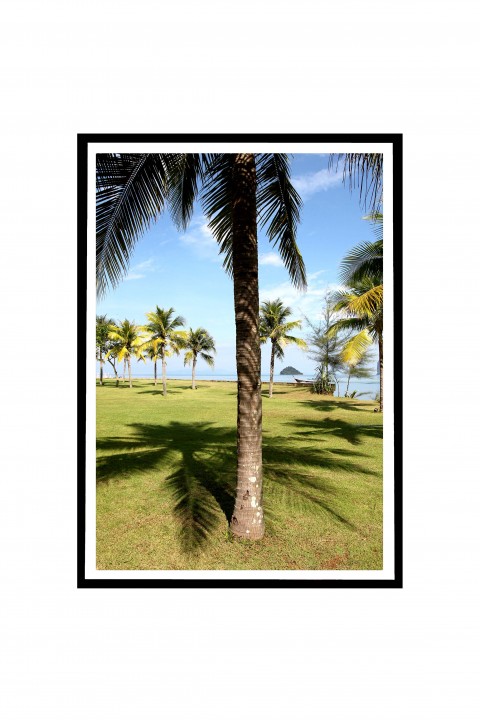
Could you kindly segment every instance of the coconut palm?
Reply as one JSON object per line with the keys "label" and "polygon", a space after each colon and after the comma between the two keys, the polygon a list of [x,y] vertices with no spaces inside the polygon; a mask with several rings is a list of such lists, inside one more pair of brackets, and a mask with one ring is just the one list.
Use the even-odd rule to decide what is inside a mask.
{"label": "coconut palm", "polygon": [[284,347],[289,344],[294,344],[305,349],[308,346],[304,340],[290,335],[291,331],[302,326],[301,320],[287,322],[287,318],[293,313],[289,307],[284,306],[279,297],[276,300],[263,302],[260,311],[260,340],[262,344],[267,342],[269,338],[271,342],[269,397],[271,398],[273,394],[273,382],[275,358],[280,359],[284,359]]}
{"label": "coconut palm", "polygon": [[116,362],[118,358],[118,354],[121,349],[120,343],[108,340],[107,353],[105,359],[111,366],[113,370],[115,375],[116,387],[120,386],[119,385],[119,379],[117,370],[116,366]]}
{"label": "coconut palm", "polygon": [[369,207],[372,214],[378,213],[383,201],[383,153],[342,153],[338,154],[332,153],[329,159],[329,166],[332,167],[336,163],[337,169],[339,163],[343,162],[343,178],[344,184],[348,177],[350,190],[358,188],[360,193],[360,202],[363,198],[365,208]]}
{"label": "coconut palm", "polygon": [[161,355],[159,350],[162,343],[155,343],[147,350],[147,354],[150,360],[153,361],[154,367],[154,386],[158,385],[157,384],[157,363],[160,358],[161,360]]}
{"label": "coconut palm", "polygon": [[378,282],[381,278],[367,278],[362,282],[356,283],[349,289],[335,293],[335,310],[345,316],[338,320],[332,327],[332,331],[347,330],[355,332],[346,344],[342,356],[345,362],[350,363],[360,358],[372,342],[377,342],[379,349],[380,381],[380,410],[383,411],[383,286]]}
{"label": "coconut palm", "polygon": [[195,372],[198,357],[202,358],[210,367],[214,367],[214,359],[212,353],[216,354],[215,342],[212,336],[203,328],[199,328],[194,331],[191,327],[185,342],[185,348],[187,351],[185,354],[184,365],[192,363],[192,389],[196,390],[195,381]]}
{"label": "coconut palm", "polygon": [[106,315],[96,315],[96,356],[100,363],[100,375],[99,384],[103,386],[103,368],[105,360],[105,356],[108,352],[109,338],[109,326],[115,322],[113,319],[108,319]]}
{"label": "coconut palm", "polygon": [[224,266],[233,277],[236,330],[236,355],[238,384],[237,413],[237,489],[235,506],[230,525],[233,535],[254,539],[262,538],[264,531],[262,500],[262,423],[259,323],[257,222],[266,227],[267,237],[276,245],[294,284],[301,289],[307,285],[305,267],[296,242],[296,231],[301,200],[290,181],[288,156],[284,154],[233,153],[212,155],[190,154],[97,155],[97,288],[101,295],[109,284],[115,285],[126,272],[129,258],[136,241],[169,200],[173,217],[179,227],[186,228],[192,215],[195,199],[200,198],[211,231],[224,255]]}
{"label": "coconut palm", "polygon": [[342,313],[345,317],[339,320],[333,327],[333,332],[342,329],[354,331],[354,335],[346,344],[342,356],[346,363],[358,362],[372,341],[378,343],[380,376],[380,410],[383,411],[383,214],[374,213],[364,218],[371,222],[377,239],[373,242],[365,242],[355,247],[343,260],[341,266],[341,280],[347,286],[346,290],[336,293],[334,310]]}
{"label": "coconut palm", "polygon": [[124,362],[124,381],[125,379],[125,363],[128,367],[129,379],[129,386],[132,387],[131,370],[131,356],[139,356],[141,346],[144,340],[140,332],[140,328],[126,319],[123,322],[117,325],[114,324],[109,326],[109,339],[113,341],[117,344],[115,350],[117,359]]}
{"label": "coconut palm", "polygon": [[186,336],[184,331],[179,330],[185,323],[185,319],[181,316],[174,316],[175,311],[174,308],[164,309],[157,306],[155,310],[146,314],[148,322],[142,329],[149,335],[149,339],[143,343],[142,349],[149,351],[153,351],[154,355],[158,355],[162,362],[162,375],[163,395],[167,396],[166,375],[166,358],[174,354],[178,355],[180,350],[184,347]]}
{"label": "coconut palm", "polygon": [[383,283],[383,213],[376,212],[366,216],[364,219],[370,221],[374,233],[377,239],[373,242],[369,241],[357,245],[342,261],[340,267],[340,281],[345,285],[351,285],[352,283],[359,282],[366,278],[382,278]]}

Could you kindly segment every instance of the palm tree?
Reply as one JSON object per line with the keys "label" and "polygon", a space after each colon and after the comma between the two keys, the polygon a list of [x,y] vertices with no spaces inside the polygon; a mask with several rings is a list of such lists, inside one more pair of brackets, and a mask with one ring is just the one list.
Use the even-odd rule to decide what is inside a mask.
{"label": "palm tree", "polygon": [[100,376],[99,383],[101,387],[103,384],[103,367],[105,360],[105,356],[108,351],[109,337],[109,326],[115,322],[113,319],[107,319],[107,315],[96,315],[96,350],[97,358],[100,363]]}
{"label": "palm tree", "polygon": [[146,349],[144,354],[141,347],[141,353],[138,359],[141,361],[146,362],[146,358],[150,359],[154,364],[154,385],[157,386],[157,362],[160,358],[159,345],[161,343],[153,344]]}
{"label": "palm tree", "polygon": [[[131,370],[131,359],[132,355],[139,356],[141,346],[144,341],[140,333],[140,328],[126,319],[123,322],[117,325],[114,324],[109,326],[109,338],[117,344],[117,348],[115,350],[117,359],[124,362],[124,370],[126,362],[128,367],[129,377],[129,386],[132,387]],[[125,379],[125,369],[124,371],[124,381]]]}
{"label": "palm tree", "polygon": [[342,356],[345,362],[350,363],[356,361],[361,357],[372,342],[378,343],[379,351],[380,379],[380,411],[383,411],[383,286],[379,277],[373,279],[368,277],[362,282],[353,283],[353,287],[343,291],[338,291],[335,295],[336,302],[334,310],[341,313],[345,316],[332,325],[332,331],[349,330],[355,333],[351,339],[346,343]]}
{"label": "palm tree", "polygon": [[173,217],[179,227],[186,228],[193,213],[194,202],[199,196],[211,230],[225,256],[224,265],[233,278],[238,388],[237,405],[237,488],[235,505],[230,525],[233,535],[258,540],[264,533],[262,498],[262,417],[260,363],[257,220],[265,227],[269,240],[276,245],[294,284],[301,289],[307,285],[305,267],[296,242],[296,231],[301,200],[290,181],[288,156],[284,154],[233,153],[212,155],[190,154],[97,155],[97,288],[101,295],[109,284],[116,285],[127,269],[128,261],[136,241],[169,200]]}
{"label": "palm tree", "polygon": [[336,166],[338,169],[338,164],[343,161],[343,178],[344,184],[348,177],[350,190],[358,188],[360,195],[360,202],[363,198],[365,208],[370,207],[372,214],[378,213],[383,201],[383,153],[331,153],[329,160],[329,167],[332,168],[336,157]]}
{"label": "palm tree", "polygon": [[[173,308],[165,309],[156,306],[155,311],[147,313],[146,316],[149,322],[142,329],[151,336],[143,344],[141,348],[152,352],[162,360],[162,373],[163,395],[167,396],[166,375],[166,358],[174,354],[178,355],[180,350],[184,347],[186,333],[178,329],[185,324],[185,319],[181,316],[174,316],[175,311]],[[156,377],[156,359],[155,362],[155,379]]]}
{"label": "palm tree", "polygon": [[[109,339],[107,353],[105,359],[112,367],[115,375],[116,387],[120,386],[119,385],[119,381],[118,374],[116,366],[116,361],[118,358],[118,354],[121,349],[120,344]],[[111,322],[114,324],[114,321]]]}
{"label": "palm tree", "polygon": [[383,215],[379,212],[366,217],[372,223],[377,238],[375,242],[368,242],[358,245],[343,259],[341,266],[341,279],[348,289],[336,293],[334,310],[342,313],[345,317],[337,321],[332,328],[333,332],[343,329],[354,331],[353,337],[346,343],[343,355],[344,361],[348,363],[358,362],[372,341],[378,343],[380,376],[380,411],[383,411]]}
{"label": "palm tree", "polygon": [[271,342],[270,376],[269,391],[269,397],[271,398],[273,394],[273,386],[274,366],[275,358],[279,359],[283,359],[284,355],[284,347],[288,344],[294,344],[305,349],[307,346],[306,341],[288,334],[293,330],[301,327],[302,323],[300,320],[287,322],[287,319],[292,313],[291,309],[283,305],[283,302],[278,298],[273,301],[266,301],[262,303],[260,311],[260,339],[261,343],[266,343],[269,338]]}
{"label": "palm tree", "polygon": [[192,389],[196,390],[195,381],[195,373],[197,358],[201,357],[210,367],[214,367],[214,359],[212,353],[216,353],[215,343],[213,337],[203,328],[199,328],[194,331],[191,327],[184,345],[187,350],[184,360],[185,365],[192,363]]}

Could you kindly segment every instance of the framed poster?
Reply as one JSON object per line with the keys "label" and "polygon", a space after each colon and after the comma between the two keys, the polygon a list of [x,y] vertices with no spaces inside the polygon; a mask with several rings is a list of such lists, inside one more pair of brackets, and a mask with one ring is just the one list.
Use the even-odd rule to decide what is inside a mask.
{"label": "framed poster", "polygon": [[80,367],[79,378],[78,587],[402,587],[402,333],[402,135],[78,135],[78,287]]}

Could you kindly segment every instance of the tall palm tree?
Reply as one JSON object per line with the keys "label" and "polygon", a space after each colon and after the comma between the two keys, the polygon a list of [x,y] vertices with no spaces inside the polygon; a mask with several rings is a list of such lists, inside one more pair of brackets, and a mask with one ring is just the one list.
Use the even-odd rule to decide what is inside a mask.
{"label": "tall palm tree", "polygon": [[131,359],[132,355],[138,357],[139,355],[141,346],[144,340],[140,332],[140,328],[126,319],[121,324],[109,326],[109,338],[117,344],[116,356],[119,361],[124,360],[128,367],[129,379],[129,386],[132,387],[131,370]]}
{"label": "tall palm tree", "polygon": [[279,297],[276,300],[263,302],[260,309],[260,339],[261,343],[266,343],[269,338],[271,342],[270,376],[269,391],[269,397],[271,398],[273,394],[273,382],[275,358],[279,359],[283,359],[284,355],[284,347],[289,344],[294,344],[305,349],[307,346],[306,341],[288,334],[293,330],[302,326],[301,320],[287,322],[287,318],[293,313],[289,307],[284,306]]}
{"label": "tall palm tree", "polygon": [[348,289],[336,293],[334,310],[341,313],[345,316],[336,322],[332,328],[333,332],[343,329],[354,331],[353,337],[346,343],[342,358],[348,363],[358,362],[372,341],[378,343],[379,353],[380,385],[380,410],[383,411],[383,215],[377,212],[366,217],[372,224],[377,239],[373,242],[365,242],[355,247],[343,260],[341,266],[341,279]]}
{"label": "tall palm tree", "polygon": [[191,327],[185,342],[185,349],[188,351],[185,353],[184,364],[186,365],[192,363],[192,389],[196,390],[195,381],[195,372],[198,357],[201,357],[210,367],[214,367],[214,359],[212,353],[216,354],[215,342],[212,336],[203,328],[199,328],[194,331]]}
{"label": "tall palm tree", "polygon": [[347,330],[355,333],[346,344],[342,355],[345,362],[350,363],[358,360],[365,352],[369,345],[373,342],[378,343],[379,353],[380,379],[380,410],[383,411],[383,287],[380,278],[366,278],[362,281],[357,282],[350,288],[336,293],[334,310],[345,316],[332,325],[332,331]]}
{"label": "tall palm tree", "polygon": [[153,383],[156,388],[157,382],[157,363],[161,358],[160,352],[160,348],[161,342],[157,341],[158,342],[152,342],[151,346],[146,350],[146,354],[149,360],[153,361]]}
{"label": "tall palm tree", "polygon": [[237,407],[237,488],[235,505],[230,525],[233,535],[259,540],[264,534],[262,499],[262,417],[260,363],[257,220],[265,227],[269,240],[276,245],[294,284],[303,289],[306,285],[305,267],[296,242],[296,231],[301,200],[290,181],[288,156],[284,154],[224,153],[218,154],[189,154],[97,155],[97,288],[101,295],[110,283],[115,285],[126,272],[130,255],[137,239],[169,201],[174,219],[179,227],[186,228],[193,213],[194,202],[199,196],[211,230],[225,256],[224,265],[233,278],[238,388]]}
{"label": "tall palm tree", "polygon": [[185,323],[185,319],[181,316],[174,316],[175,311],[174,308],[164,309],[157,306],[155,311],[145,314],[149,323],[142,327],[144,331],[150,335],[149,339],[143,343],[142,349],[154,351],[162,361],[162,373],[163,395],[167,396],[166,375],[166,358],[173,354],[178,355],[180,350],[184,347],[186,336],[184,331],[179,330]]}
{"label": "tall palm tree", "polygon": [[96,354],[100,364],[100,374],[99,383],[101,387],[103,384],[103,368],[105,360],[105,356],[108,352],[109,338],[109,326],[115,322],[113,319],[108,319],[106,315],[96,315]]}

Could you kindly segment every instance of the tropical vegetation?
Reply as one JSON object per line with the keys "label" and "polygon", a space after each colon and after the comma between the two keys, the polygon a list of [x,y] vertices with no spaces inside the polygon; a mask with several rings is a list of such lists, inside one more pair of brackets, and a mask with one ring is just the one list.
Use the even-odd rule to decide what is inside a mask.
{"label": "tropical vegetation", "polygon": [[344,259],[341,266],[341,279],[346,288],[335,293],[334,298],[334,310],[342,316],[334,323],[329,332],[333,337],[340,331],[349,332],[351,335],[342,352],[342,359],[348,363],[357,363],[365,353],[372,342],[378,343],[380,378],[380,411],[383,411],[383,216],[379,212],[367,217],[373,225],[377,236],[375,242],[366,242],[355,247]]}
{"label": "tropical vegetation", "polygon": [[109,325],[109,338],[116,344],[107,353],[107,357],[114,352],[117,359],[124,362],[124,367],[123,380],[125,383],[125,368],[128,367],[129,387],[132,388],[131,367],[131,358],[135,357],[138,359],[141,353],[141,348],[144,341],[141,332],[141,328],[128,320],[126,319],[118,324],[113,324]]}
{"label": "tropical vegetation", "polygon": [[105,361],[105,357],[111,348],[110,347],[111,342],[109,336],[110,330],[110,326],[116,322],[112,319],[108,319],[106,315],[96,315],[96,357],[100,365],[100,374],[99,381],[101,386],[103,383],[103,368]]}
{"label": "tropical vegetation", "polygon": [[191,327],[189,331],[184,344],[186,351],[184,359],[184,365],[188,365],[192,364],[192,389],[196,390],[195,377],[196,365],[199,357],[205,361],[209,367],[214,367],[214,359],[213,354],[216,354],[215,342],[212,336],[204,328],[200,327],[194,331]]}
{"label": "tropical vegetation", "polygon": [[260,343],[266,343],[269,339],[271,343],[270,371],[269,390],[269,397],[271,398],[273,394],[273,384],[274,368],[275,358],[280,360],[284,358],[284,349],[286,345],[293,344],[305,349],[307,345],[303,339],[291,335],[291,331],[301,327],[301,320],[287,321],[287,319],[292,313],[291,309],[285,306],[279,297],[276,300],[263,302],[260,309]]}
{"label": "tropical vegetation", "polygon": [[295,239],[301,200],[290,180],[288,155],[284,154],[146,154],[97,154],[97,291],[102,295],[109,285],[116,285],[127,270],[129,257],[138,238],[168,202],[178,226],[185,229],[192,215],[195,199],[200,200],[210,228],[224,256],[224,266],[233,277],[236,332],[236,357],[238,384],[237,463],[237,489],[235,506],[231,520],[231,532],[238,537],[258,539],[264,535],[264,521],[262,505],[262,417],[260,363],[257,221],[266,228],[267,238],[277,246],[294,285],[301,288],[306,287],[306,270]]}
{"label": "tropical vegetation", "polygon": [[[230,525],[233,535],[257,540],[263,536],[265,525],[262,503],[262,414],[260,368],[257,223],[266,228],[268,239],[276,246],[296,288],[306,288],[306,271],[296,240],[297,225],[300,217],[301,200],[290,180],[289,159],[286,154],[263,153],[203,154],[151,154],[97,154],[97,292],[102,296],[109,286],[115,286],[125,274],[135,243],[152,221],[168,205],[179,228],[185,228],[192,216],[195,201],[199,199],[211,230],[224,256],[224,267],[233,276],[236,331],[236,357],[238,384],[237,409],[237,477],[236,498]],[[382,156],[345,155],[345,173],[355,182],[361,178],[360,192],[364,192],[362,180],[373,179],[368,188],[373,204],[377,201]],[[160,336],[153,334],[143,347],[152,347],[154,342],[163,354],[162,365],[163,388],[166,396],[165,367],[166,347]]]}
{"label": "tropical vegetation", "polygon": [[155,310],[146,314],[148,323],[143,326],[143,331],[148,334],[148,339],[143,342],[141,350],[152,351],[152,357],[159,357],[162,364],[162,376],[163,396],[167,395],[166,374],[167,358],[173,355],[178,355],[180,351],[184,346],[186,338],[186,331],[180,330],[185,324],[185,319],[181,316],[175,316],[175,312],[174,308],[165,309],[161,308],[157,305]]}
{"label": "tropical vegetation", "polygon": [[342,357],[345,341],[344,333],[331,333],[335,320],[333,293],[327,292],[325,296],[324,303],[320,318],[316,323],[306,319],[311,331],[308,338],[309,356],[316,364],[315,377],[311,387],[312,393],[332,395],[339,386],[338,376],[344,369],[344,362]]}

